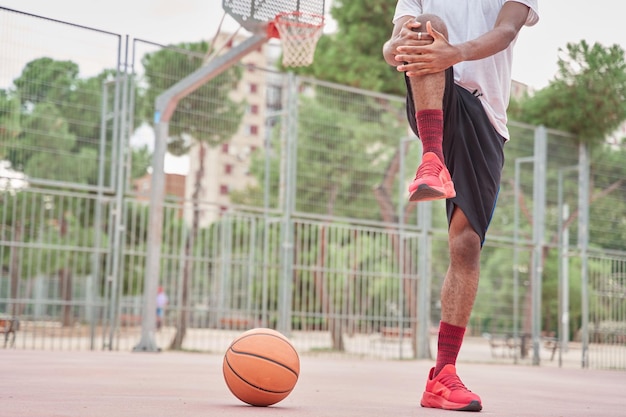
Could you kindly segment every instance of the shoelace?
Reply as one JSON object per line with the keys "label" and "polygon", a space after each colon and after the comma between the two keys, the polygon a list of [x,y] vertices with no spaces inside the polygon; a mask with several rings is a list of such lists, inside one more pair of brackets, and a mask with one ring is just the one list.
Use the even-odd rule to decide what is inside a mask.
{"label": "shoelace", "polygon": [[451,390],[462,390],[468,392],[472,392],[468,389],[467,389],[458,376],[454,374],[449,374],[441,377],[440,382],[445,386]]}
{"label": "shoelace", "polygon": [[441,170],[441,168],[438,164],[434,163],[427,163],[425,164],[421,164],[418,168],[418,169],[416,173],[415,179],[420,178],[426,177],[427,176],[433,176],[438,177]]}

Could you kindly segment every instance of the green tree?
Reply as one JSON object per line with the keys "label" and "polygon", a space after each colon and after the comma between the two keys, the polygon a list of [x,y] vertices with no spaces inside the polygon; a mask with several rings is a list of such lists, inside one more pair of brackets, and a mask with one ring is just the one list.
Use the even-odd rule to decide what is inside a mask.
{"label": "green tree", "polygon": [[[84,79],[80,78],[78,65],[70,61],[57,61],[50,58],[38,58],[27,63],[19,77],[14,80],[12,90],[3,92],[0,102],[6,103],[0,116],[3,122],[2,136],[7,139],[3,153],[16,170],[30,170],[27,174],[35,178],[94,185],[98,182],[97,173],[98,159],[103,157],[107,161],[112,161],[111,154],[114,123],[102,120],[103,105],[108,114],[114,105],[115,97],[113,93],[108,93],[108,102],[104,104],[103,87],[118,82],[116,70],[105,69],[96,76]],[[105,140],[105,155],[100,155],[100,140]],[[105,138],[101,138],[101,125],[105,123]],[[111,164],[107,162],[105,176],[110,172]]]}
{"label": "green tree", "polygon": [[[195,173],[191,228],[185,240],[185,264],[183,270],[182,301],[184,310],[188,309],[190,281],[193,275],[193,257],[191,256],[200,226],[200,209],[199,205],[205,172],[205,159],[207,147],[214,147],[230,139],[239,127],[243,113],[243,103],[235,101],[229,96],[241,77],[241,68],[234,66],[222,73],[181,100],[178,104],[169,124],[169,136],[168,150],[175,155],[187,153],[193,145],[198,146],[198,168]],[[208,51],[208,45],[205,41],[196,43],[181,43],[175,48],[166,48],[146,55],[142,58],[147,86],[140,104],[140,114],[147,122],[153,119],[155,99],[174,84],[202,66]],[[178,321],[177,331],[170,345],[170,349],[181,349],[187,326],[187,319],[184,313]]]}
{"label": "green tree", "polygon": [[32,177],[50,179],[72,183],[93,184],[97,179],[97,165],[91,162],[97,159],[96,149],[79,149],[76,153],[76,136],[71,133],[67,121],[62,115],[59,109],[49,102],[45,102],[36,106],[31,114],[25,117],[23,124],[23,133],[20,139],[20,148],[34,151],[24,156],[23,163],[15,166],[27,175]]}
{"label": "green tree", "polygon": [[565,51],[561,49],[561,53],[568,52],[558,58],[558,75],[548,86],[522,101],[519,106],[515,106],[512,115],[517,120],[537,125],[541,125],[571,133],[579,140],[593,147],[604,143],[606,136],[614,131],[626,118],[626,63],[624,59],[624,50],[618,45],[605,47],[597,43],[591,46],[584,40],[577,44],[568,43]]}
{"label": "green tree", "polygon": [[145,175],[152,162],[152,153],[147,145],[146,145],[132,149],[131,159],[130,174],[131,178],[137,178],[141,177]]}
{"label": "green tree", "polygon": [[20,102],[18,97],[14,94],[7,90],[0,90],[0,160],[7,158],[13,149],[11,145],[21,132],[20,119]]}
{"label": "green tree", "polygon": [[[103,108],[109,114],[114,107],[115,99],[114,90],[107,93],[108,102],[104,103],[103,88],[113,89],[117,75],[117,71],[112,69],[106,69],[93,77],[76,79],[69,94],[62,100],[55,103],[60,110],[61,114],[66,118],[71,132],[76,136],[76,149],[86,147],[99,151],[102,121],[101,117]],[[107,138],[113,138],[113,123],[105,123]],[[110,146],[107,140],[107,158],[110,154]],[[116,81],[121,83],[121,77]],[[110,87],[105,87],[106,83]]]}
{"label": "green tree", "polygon": [[47,57],[43,57],[34,60],[27,63],[20,76],[13,82],[19,93],[26,111],[29,107],[44,101],[54,102],[59,103],[65,101],[75,88],[79,72],[79,68],[77,64],[71,61],[57,61]]}

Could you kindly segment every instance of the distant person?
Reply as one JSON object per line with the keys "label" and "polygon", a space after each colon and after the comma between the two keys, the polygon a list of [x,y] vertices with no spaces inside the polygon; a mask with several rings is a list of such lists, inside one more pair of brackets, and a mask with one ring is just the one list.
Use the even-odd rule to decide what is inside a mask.
{"label": "distant person", "polygon": [[157,330],[161,329],[163,322],[164,314],[164,310],[168,303],[168,298],[164,291],[163,287],[159,285],[157,292],[156,303],[157,307],[156,311],[157,315],[157,320],[156,324]]}
{"label": "distant person", "polygon": [[481,398],[466,388],[457,375],[456,361],[477,293],[481,250],[497,199],[504,159],[503,146],[509,138],[506,112],[510,95],[513,46],[522,27],[534,25],[538,20],[538,0],[397,0],[393,31],[383,48],[384,60],[404,74],[407,87],[407,114],[411,128],[422,142],[423,155],[414,180],[409,187],[409,201],[446,200],[449,234],[449,265],[441,292],[441,316],[436,363],[430,372],[420,404],[425,407],[479,412],[482,408]]}

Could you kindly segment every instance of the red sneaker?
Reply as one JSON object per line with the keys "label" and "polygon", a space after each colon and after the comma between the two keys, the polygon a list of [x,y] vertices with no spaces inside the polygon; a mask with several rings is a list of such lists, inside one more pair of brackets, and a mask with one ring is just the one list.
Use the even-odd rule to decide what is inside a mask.
{"label": "red sneaker", "polygon": [[437,408],[448,410],[465,411],[480,411],[482,406],[480,397],[468,390],[457,375],[455,365],[447,364],[437,376],[433,378],[434,368],[431,369],[424,393],[420,403],[422,407]]}
{"label": "red sneaker", "polygon": [[452,180],[449,171],[436,154],[432,152],[426,152],[423,156],[422,161],[417,170],[416,176],[409,188],[409,201],[427,201],[441,199],[454,198],[456,194]]}

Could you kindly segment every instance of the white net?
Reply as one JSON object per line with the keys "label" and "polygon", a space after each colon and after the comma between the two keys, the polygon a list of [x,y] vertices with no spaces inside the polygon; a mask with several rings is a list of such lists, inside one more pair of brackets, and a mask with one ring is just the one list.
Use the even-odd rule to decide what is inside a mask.
{"label": "white net", "polygon": [[323,32],[324,17],[321,15],[299,12],[279,14],[275,19],[274,24],[281,40],[283,56],[283,65],[288,67],[307,66],[313,62],[316,45]]}

